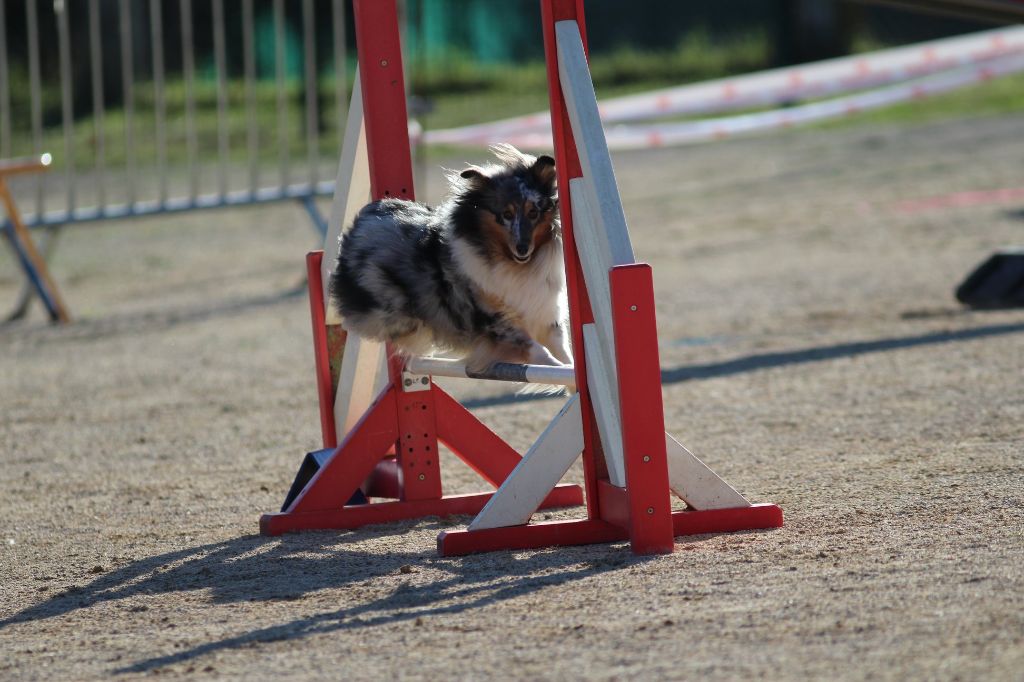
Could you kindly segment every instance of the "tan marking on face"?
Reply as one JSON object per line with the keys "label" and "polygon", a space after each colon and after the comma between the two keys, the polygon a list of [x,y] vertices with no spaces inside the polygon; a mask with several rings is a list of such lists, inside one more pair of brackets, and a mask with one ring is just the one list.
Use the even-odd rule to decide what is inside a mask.
{"label": "tan marking on face", "polygon": [[493,214],[486,210],[479,210],[478,215],[481,228],[485,235],[488,246],[488,252],[490,256],[496,259],[508,257],[513,253],[514,246],[511,242],[511,235],[507,227],[498,223]]}
{"label": "tan marking on face", "polygon": [[549,210],[543,214],[535,225],[532,238],[534,249],[538,249],[543,245],[549,242],[553,239],[555,233],[553,224],[554,220],[554,210]]}

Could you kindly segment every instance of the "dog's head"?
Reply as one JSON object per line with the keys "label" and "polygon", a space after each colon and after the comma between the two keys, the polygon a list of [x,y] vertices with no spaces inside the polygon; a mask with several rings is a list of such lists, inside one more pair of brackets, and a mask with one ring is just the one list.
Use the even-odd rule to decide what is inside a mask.
{"label": "dog's head", "polygon": [[456,228],[460,236],[472,243],[482,255],[492,259],[505,258],[520,264],[527,264],[538,250],[558,235],[555,161],[549,156],[534,157],[520,152],[509,144],[491,147],[500,163],[486,167],[469,166],[453,178],[456,182],[456,200],[464,209],[471,210],[472,221],[458,221]]}

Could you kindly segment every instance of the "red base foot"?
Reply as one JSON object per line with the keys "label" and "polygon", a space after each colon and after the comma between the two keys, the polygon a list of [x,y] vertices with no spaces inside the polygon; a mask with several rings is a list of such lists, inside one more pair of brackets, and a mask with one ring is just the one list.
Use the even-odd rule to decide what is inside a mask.
{"label": "red base foot", "polygon": [[783,527],[783,510],[775,504],[755,504],[748,507],[698,511],[694,510],[673,512],[672,517],[675,536],[767,529]]}
{"label": "red base foot", "polygon": [[[515,550],[621,541],[629,539],[628,527],[598,520],[544,522],[520,526],[473,531],[463,530],[441,532],[438,537],[438,553],[442,556],[455,556],[501,550]],[[756,504],[749,507],[699,511],[679,511],[672,514],[674,536],[774,528],[783,526],[783,511],[775,504]]]}

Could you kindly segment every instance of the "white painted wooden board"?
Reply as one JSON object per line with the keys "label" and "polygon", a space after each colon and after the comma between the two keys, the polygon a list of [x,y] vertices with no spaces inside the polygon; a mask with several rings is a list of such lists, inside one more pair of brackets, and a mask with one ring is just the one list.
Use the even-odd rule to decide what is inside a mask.
{"label": "white painted wooden board", "polygon": [[694,509],[702,510],[732,508],[752,506],[747,500],[667,432],[666,439],[670,489]]}
{"label": "white painted wooden board", "polygon": [[371,193],[368,158],[359,72],[357,67],[336,180],[335,191],[328,223],[328,229],[323,246],[324,255],[321,267],[326,311],[326,325],[340,324],[340,316],[330,301],[329,290],[329,276],[335,265],[338,254],[341,234],[345,226],[351,224],[359,210],[370,201]]}
{"label": "white painted wooden board", "polygon": [[[599,337],[605,346],[605,352],[609,360],[615,356],[614,334],[611,307],[609,272],[612,266],[617,264],[611,254],[610,247],[594,214],[595,204],[589,187],[582,178],[575,178],[569,181],[573,221],[574,240],[576,245]],[[612,394],[617,396],[617,382],[613,376],[616,391]]]}
{"label": "white painted wooden board", "polygon": [[584,324],[583,333],[586,363],[587,382],[610,480],[613,485],[624,487],[626,482],[619,401],[615,379],[615,366],[610,364],[600,342],[595,324]]}
{"label": "white painted wooden board", "polygon": [[[578,24],[570,20],[555,24],[560,80],[583,173],[582,177],[570,181],[575,239],[596,324],[583,326],[588,381],[611,483],[625,487],[625,476],[609,278],[611,266],[633,263],[635,259],[600,116]],[[747,500],[672,437],[666,433],[670,484],[671,489],[695,509],[716,509],[751,506]]]}
{"label": "white painted wooden board", "polygon": [[594,201],[594,214],[599,232],[604,235],[613,264],[633,263],[635,259],[608,149],[598,109],[595,93],[578,26],[574,20],[558,21],[555,26],[561,86],[583,172],[583,179],[589,187],[589,199]]}
{"label": "white painted wooden board", "polygon": [[578,27],[574,20],[556,23],[560,80],[584,176],[570,180],[574,237],[595,320],[594,326],[584,325],[584,343],[586,350],[588,381],[611,483],[618,486],[626,485],[625,477],[609,275],[612,266],[634,263],[635,259],[597,106],[596,98]]}
{"label": "white painted wooden board", "polygon": [[[339,442],[349,433],[387,383],[386,354],[384,345],[350,333],[346,339],[334,405],[334,417],[337,436]],[[383,385],[381,380],[383,372]]]}
{"label": "white painted wooden board", "polygon": [[[341,234],[346,225],[350,224],[359,210],[370,201],[371,191],[360,80],[357,68],[352,94],[327,231],[323,246],[324,254],[321,266],[321,275],[323,280],[326,324],[335,326],[343,321],[331,301],[329,293],[330,273],[334,268],[339,250]],[[349,334],[345,344],[334,407],[334,420],[339,441],[343,439],[388,382],[384,345]]]}
{"label": "white painted wooden board", "polygon": [[532,515],[582,452],[584,445],[579,394],[574,394],[567,402],[512,472],[468,527],[469,531],[527,524]]}

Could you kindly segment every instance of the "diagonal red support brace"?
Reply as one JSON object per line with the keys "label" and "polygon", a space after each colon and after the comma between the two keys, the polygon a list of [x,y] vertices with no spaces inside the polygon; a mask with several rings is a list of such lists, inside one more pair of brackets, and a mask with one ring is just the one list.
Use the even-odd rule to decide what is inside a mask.
{"label": "diagonal red support brace", "polygon": [[388,452],[397,439],[397,422],[395,402],[395,389],[390,385],[378,398],[335,451],[330,460],[314,476],[286,512],[304,512],[334,508],[344,504],[370,475],[377,464]]}
{"label": "diagonal red support brace", "polygon": [[455,454],[478,474],[497,488],[519,463],[521,458],[517,452],[443,390],[435,386],[434,391],[437,409],[438,436]]}

